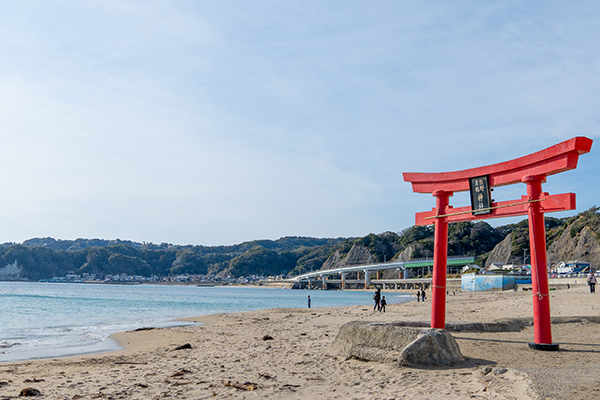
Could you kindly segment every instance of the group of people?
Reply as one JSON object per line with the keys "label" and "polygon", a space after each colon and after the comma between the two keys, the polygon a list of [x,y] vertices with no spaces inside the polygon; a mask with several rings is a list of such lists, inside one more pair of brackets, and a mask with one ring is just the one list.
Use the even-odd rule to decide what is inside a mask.
{"label": "group of people", "polygon": [[[387,304],[385,297],[381,295],[381,288],[377,288],[374,294],[373,299],[375,303],[373,311],[385,312],[385,308]],[[597,282],[597,278],[593,272],[590,272],[587,278],[587,282],[590,287],[590,292],[595,294],[595,287]],[[426,294],[424,290],[419,290],[416,294],[417,299],[418,303],[420,301],[424,302],[426,298]],[[309,295],[308,298],[308,308],[311,308],[311,300]]]}
{"label": "group of people", "polygon": [[375,304],[373,310],[374,311],[376,310],[381,312],[385,312],[385,308],[387,304],[385,298],[386,297],[381,295],[381,289],[379,288],[378,287],[373,297]]}
{"label": "group of people", "polygon": [[[381,288],[377,288],[375,292],[373,297],[375,304],[373,310],[374,311],[376,310],[380,312],[385,312],[385,310],[387,303],[384,296],[381,295]],[[417,291],[417,301],[425,301],[426,297],[425,291]],[[308,299],[308,308],[311,308],[311,299],[309,294]]]}

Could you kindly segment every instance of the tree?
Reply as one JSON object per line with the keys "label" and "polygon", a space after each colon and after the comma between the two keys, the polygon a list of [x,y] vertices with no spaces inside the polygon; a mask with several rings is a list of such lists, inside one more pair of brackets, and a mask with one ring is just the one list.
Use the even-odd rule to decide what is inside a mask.
{"label": "tree", "polygon": [[236,257],[229,262],[229,267],[220,273],[224,275],[228,274],[235,276],[261,275],[263,276],[276,275],[292,270],[295,266],[297,258],[292,252],[283,252],[280,254],[273,250],[269,250],[259,246],[257,246],[241,255]]}
{"label": "tree", "polygon": [[207,264],[199,255],[195,253],[190,249],[186,249],[179,252],[176,257],[172,264],[172,267],[168,269],[169,273],[177,275],[182,274],[206,274],[208,270]]}
{"label": "tree", "polygon": [[152,274],[152,270],[150,266],[147,262],[136,257],[133,257],[116,253],[118,254],[112,254],[108,259],[106,267],[106,272],[110,274],[119,274],[123,273],[130,275],[150,276]]}

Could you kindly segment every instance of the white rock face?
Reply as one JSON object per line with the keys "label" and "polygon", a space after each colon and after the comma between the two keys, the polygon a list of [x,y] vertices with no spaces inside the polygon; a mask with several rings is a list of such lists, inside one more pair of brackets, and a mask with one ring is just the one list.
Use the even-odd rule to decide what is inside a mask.
{"label": "white rock face", "polygon": [[370,264],[374,263],[375,261],[368,248],[354,244],[346,256],[343,258],[338,250],[328,258],[321,268],[321,270],[326,270],[355,265]]}
{"label": "white rock face", "polygon": [[339,250],[336,250],[325,262],[321,268],[321,270],[326,270],[338,268],[340,266],[342,257]]}
{"label": "white rock face", "polygon": [[493,263],[497,263],[502,265],[507,264],[511,255],[512,247],[512,233],[509,233],[504,240],[495,246],[487,260],[485,266],[486,269]]}
{"label": "white rock face", "polygon": [[342,266],[362,265],[367,264],[371,264],[375,262],[375,260],[372,255],[369,249],[363,246],[361,246],[354,244],[346,256],[342,261]]}
{"label": "white rock face", "polygon": [[3,280],[12,280],[21,278],[21,275],[23,271],[22,266],[21,268],[18,264],[16,259],[14,263],[6,265],[5,267],[1,268],[0,269],[0,279]]}

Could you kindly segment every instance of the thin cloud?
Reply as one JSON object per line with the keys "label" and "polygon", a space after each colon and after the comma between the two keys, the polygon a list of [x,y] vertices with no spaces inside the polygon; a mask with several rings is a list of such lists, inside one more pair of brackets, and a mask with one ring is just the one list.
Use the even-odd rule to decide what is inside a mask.
{"label": "thin cloud", "polygon": [[[536,151],[577,135],[599,138],[600,58],[594,46],[600,35],[598,6],[592,2],[565,4],[547,2],[487,4],[472,2],[415,4],[392,2],[176,2],[25,2],[0,4],[0,57],[6,61],[0,64],[0,128],[4,145],[0,147],[0,183],[7,193],[0,215],[0,241],[21,241],[38,235],[61,238],[94,237],[212,245],[288,235],[327,236],[361,236],[372,232],[399,231],[413,223],[414,213],[432,208],[433,197],[414,194],[400,176],[403,171],[447,171],[500,162]],[[549,178],[545,191],[578,193],[579,212],[594,205],[599,194],[594,181],[600,158],[594,150],[581,158],[579,170]],[[517,186],[505,196],[519,196],[523,188]],[[451,201],[458,207],[466,200],[457,194]]]}

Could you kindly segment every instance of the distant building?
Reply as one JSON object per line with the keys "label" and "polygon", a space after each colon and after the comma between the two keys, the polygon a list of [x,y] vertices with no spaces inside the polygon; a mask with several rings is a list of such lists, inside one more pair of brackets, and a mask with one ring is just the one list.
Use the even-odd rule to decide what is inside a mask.
{"label": "distant building", "polygon": [[561,262],[556,265],[553,271],[558,274],[574,274],[581,273],[589,271],[590,263],[574,260],[576,261]]}
{"label": "distant building", "polygon": [[514,290],[518,284],[531,284],[531,276],[522,276],[502,274],[479,274],[471,273],[462,275],[461,282],[461,289],[464,291],[477,291],[500,290]]}

